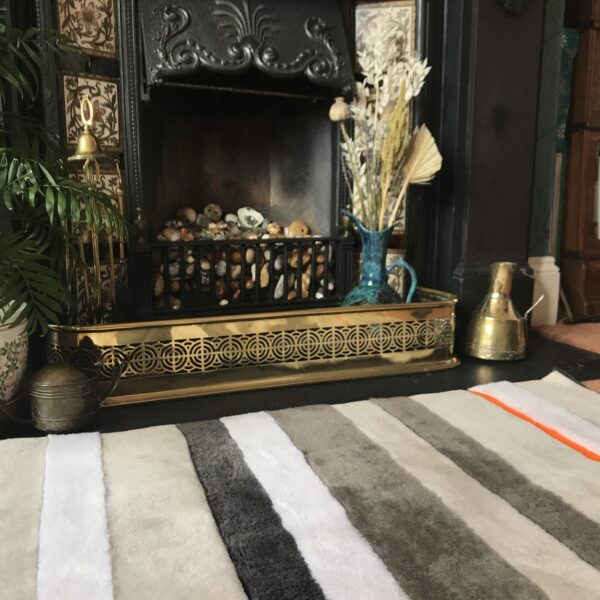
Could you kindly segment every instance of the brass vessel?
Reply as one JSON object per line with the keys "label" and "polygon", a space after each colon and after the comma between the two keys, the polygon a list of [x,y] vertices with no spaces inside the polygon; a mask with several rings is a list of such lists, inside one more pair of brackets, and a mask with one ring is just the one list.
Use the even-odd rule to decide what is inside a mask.
{"label": "brass vessel", "polygon": [[[99,411],[101,399],[98,389],[97,375],[90,376],[67,363],[47,365],[33,376],[31,388],[32,416],[36,428],[47,433],[67,433],[81,431],[93,425]],[[120,373],[116,374],[109,395],[113,392],[119,381]]]}
{"label": "brass vessel", "polygon": [[499,262],[491,265],[490,270],[490,288],[484,299],[472,317],[467,332],[466,352],[471,356],[485,360],[512,361],[525,358],[527,341],[525,318],[519,314],[511,299],[510,294],[517,265],[510,262]]}

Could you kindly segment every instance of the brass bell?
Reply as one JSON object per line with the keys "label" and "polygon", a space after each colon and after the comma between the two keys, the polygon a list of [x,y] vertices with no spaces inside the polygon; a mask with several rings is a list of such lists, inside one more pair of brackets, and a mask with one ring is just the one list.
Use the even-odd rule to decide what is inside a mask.
{"label": "brass bell", "polygon": [[97,162],[97,158],[104,158],[105,156],[100,147],[99,141],[92,132],[92,128],[94,113],[93,106],[88,96],[84,95],[81,100],[80,115],[84,128],[78,138],[75,152],[72,156],[68,157],[68,161],[72,162],[81,161],[85,162],[84,173],[89,169],[91,175],[95,174],[91,169],[92,166],[96,172],[100,171]]}

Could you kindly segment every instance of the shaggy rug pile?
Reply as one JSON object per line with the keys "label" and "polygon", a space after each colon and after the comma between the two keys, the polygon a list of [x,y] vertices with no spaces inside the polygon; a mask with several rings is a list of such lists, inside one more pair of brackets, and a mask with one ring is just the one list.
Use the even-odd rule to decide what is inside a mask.
{"label": "shaggy rug pile", "polygon": [[543,380],[516,384],[501,382],[463,391],[250,414],[216,420],[103,435],[94,433],[0,442],[0,597],[8,599],[85,600],[314,600],[585,599],[600,598],[600,396],[555,373]]}

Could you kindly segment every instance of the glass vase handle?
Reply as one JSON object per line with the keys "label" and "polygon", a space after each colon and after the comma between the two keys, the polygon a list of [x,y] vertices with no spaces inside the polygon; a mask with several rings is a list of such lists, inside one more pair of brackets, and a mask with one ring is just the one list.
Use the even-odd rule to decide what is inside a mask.
{"label": "glass vase handle", "polygon": [[395,270],[403,268],[409,273],[411,282],[409,290],[406,296],[405,301],[408,305],[412,302],[417,288],[417,275],[415,270],[409,263],[405,261],[404,257],[401,257],[386,269],[388,276]]}

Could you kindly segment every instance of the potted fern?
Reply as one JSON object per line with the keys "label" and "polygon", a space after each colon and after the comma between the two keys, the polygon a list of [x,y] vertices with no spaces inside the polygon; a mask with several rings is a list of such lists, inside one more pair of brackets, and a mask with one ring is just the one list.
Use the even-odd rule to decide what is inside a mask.
{"label": "potted fern", "polygon": [[38,97],[43,80],[42,73],[51,73],[59,57],[76,49],[68,39],[51,30],[32,28],[24,30],[11,26],[5,7],[0,9],[0,200],[11,222],[10,231],[0,231],[0,405],[10,400],[18,386],[26,363],[28,337],[34,333],[45,334],[50,325],[72,318],[74,302],[71,282],[74,274],[65,268],[65,255],[78,256],[74,250],[77,230],[91,229],[124,235],[126,224],[107,196],[90,186],[70,178],[58,141],[46,133],[40,123],[26,116]]}

